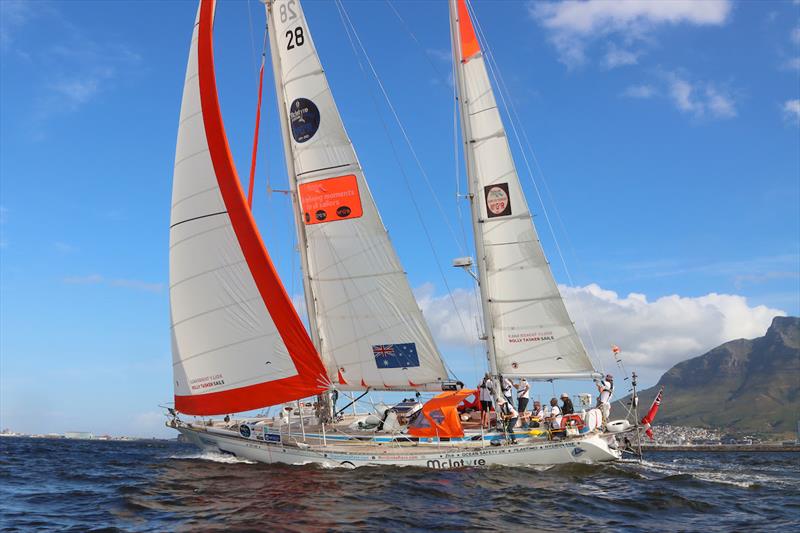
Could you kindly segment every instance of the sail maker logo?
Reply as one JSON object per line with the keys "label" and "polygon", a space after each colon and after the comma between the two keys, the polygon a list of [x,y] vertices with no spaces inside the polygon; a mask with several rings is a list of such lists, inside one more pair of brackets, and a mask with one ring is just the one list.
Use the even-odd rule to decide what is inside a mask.
{"label": "sail maker logo", "polygon": [[193,391],[205,389],[220,386],[225,384],[222,374],[217,374],[215,375],[202,377],[194,379],[190,381],[191,389]]}
{"label": "sail maker logo", "polygon": [[491,218],[510,215],[512,214],[510,202],[509,188],[507,183],[499,183],[484,187],[486,205],[487,209],[487,216]]}
{"label": "sail maker logo", "polygon": [[542,342],[555,340],[555,337],[552,331],[546,331],[542,332],[527,332],[508,335],[508,341],[511,343],[519,343]]}

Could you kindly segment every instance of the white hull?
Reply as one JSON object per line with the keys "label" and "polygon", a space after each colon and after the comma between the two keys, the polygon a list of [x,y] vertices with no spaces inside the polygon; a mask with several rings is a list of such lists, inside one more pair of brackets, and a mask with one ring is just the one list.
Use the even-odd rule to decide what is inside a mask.
{"label": "white hull", "polygon": [[560,441],[518,445],[457,447],[445,445],[403,446],[324,445],[316,446],[265,442],[186,427],[176,427],[188,441],[206,451],[226,453],[242,458],[263,463],[306,464],[315,463],[326,467],[395,466],[411,466],[441,469],[495,465],[515,466],[605,462],[618,460],[621,455],[618,450],[610,448],[607,437],[597,434]]}

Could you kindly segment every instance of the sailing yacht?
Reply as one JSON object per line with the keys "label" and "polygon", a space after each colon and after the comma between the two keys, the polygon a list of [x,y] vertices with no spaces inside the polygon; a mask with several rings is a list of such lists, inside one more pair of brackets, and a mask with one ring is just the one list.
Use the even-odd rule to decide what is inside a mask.
{"label": "sailing yacht", "polygon": [[[170,300],[175,402],[167,424],[200,448],[267,463],[318,463],[326,466],[405,465],[440,468],[497,464],[516,465],[611,461],[620,458],[614,434],[604,431],[591,411],[560,432],[522,429],[485,431],[468,419],[467,400],[477,394],[450,377],[384,226],[353,145],[344,128],[299,0],[269,0],[265,2],[271,59],[302,270],[308,322],[306,329],[279,277],[259,233],[231,156],[217,96],[213,50],[214,0],[201,0],[191,41],[178,129],[170,230]],[[465,156],[488,360],[491,374],[540,380],[591,378],[597,375],[570,319],[542,251],[514,164],[481,49],[464,0],[450,0],[450,23]],[[417,397],[365,414],[344,414],[335,401],[341,391],[364,394],[374,391],[440,392],[423,404]],[[231,419],[231,414],[278,406],[278,415]]]}

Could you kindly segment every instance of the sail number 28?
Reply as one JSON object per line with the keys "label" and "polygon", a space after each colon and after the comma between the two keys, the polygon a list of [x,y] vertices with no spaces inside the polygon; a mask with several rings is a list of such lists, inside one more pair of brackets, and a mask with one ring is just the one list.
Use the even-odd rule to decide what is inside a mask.
{"label": "sail number 28", "polygon": [[294,30],[290,30],[286,31],[285,35],[288,39],[287,50],[290,50],[296,47],[302,46],[304,43],[304,35],[302,26],[297,26]]}

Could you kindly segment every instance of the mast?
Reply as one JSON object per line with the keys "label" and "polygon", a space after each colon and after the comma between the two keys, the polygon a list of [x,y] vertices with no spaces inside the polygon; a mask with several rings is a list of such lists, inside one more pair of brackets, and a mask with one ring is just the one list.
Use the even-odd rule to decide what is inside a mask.
{"label": "mast", "polygon": [[[281,83],[281,61],[277,49],[276,32],[272,17],[273,13],[273,0],[266,0],[265,5],[267,24],[267,30],[270,42],[270,51],[278,111],[289,186],[294,224],[296,230],[297,240],[301,262],[301,269],[304,293],[311,339],[319,354],[322,354],[322,341],[317,320],[316,305],[311,283],[309,272],[307,239],[298,199],[297,184],[297,176],[292,155],[288,127],[289,122],[287,117],[284,93]],[[318,406],[317,411],[318,417],[323,423],[331,419],[335,406],[331,405],[330,396],[328,392],[317,395]]]}
{"label": "mast", "polygon": [[400,390],[439,389],[449,376],[386,230],[351,141],[345,129],[302,8],[301,0],[268,0],[267,5],[273,66],[287,166],[298,234],[311,327],[320,343],[320,354],[338,390]]}
{"label": "mast", "polygon": [[270,44],[270,50],[278,111],[279,115],[286,166],[291,199],[293,216],[301,262],[302,278],[311,338],[319,353],[322,353],[321,339],[319,333],[316,315],[316,307],[309,274],[307,238],[298,200],[297,185],[297,176],[292,155],[288,126],[289,122],[287,117],[284,93],[281,83],[281,62],[277,49],[276,32],[272,17],[272,8],[274,0],[266,0],[265,4]]}
{"label": "mast", "polygon": [[489,297],[487,293],[487,287],[488,283],[485,265],[486,260],[483,233],[480,228],[480,209],[476,194],[479,188],[477,178],[474,169],[474,160],[472,152],[469,148],[472,136],[466,108],[463,99],[464,92],[462,69],[458,67],[462,57],[458,24],[457,0],[449,0],[450,16],[450,25],[455,76],[464,154],[466,159],[467,181],[476,254],[476,265],[478,272],[478,279],[489,368],[492,376],[498,376],[498,371],[495,344],[494,321],[489,304]]}

